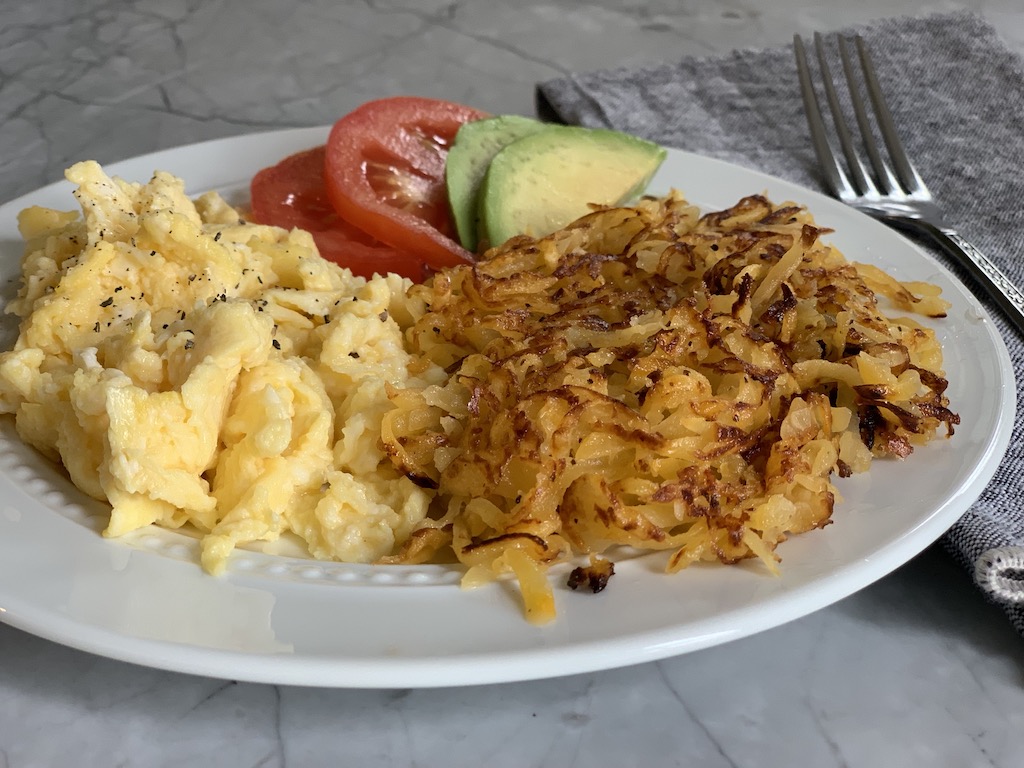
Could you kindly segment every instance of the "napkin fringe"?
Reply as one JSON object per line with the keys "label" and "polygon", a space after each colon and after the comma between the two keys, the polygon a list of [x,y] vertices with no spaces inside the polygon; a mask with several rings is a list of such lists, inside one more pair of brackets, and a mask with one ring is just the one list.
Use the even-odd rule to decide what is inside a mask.
{"label": "napkin fringe", "polygon": [[995,600],[1005,603],[1024,604],[1024,546],[1003,546],[989,549],[982,553],[977,560],[974,574],[976,583]]}

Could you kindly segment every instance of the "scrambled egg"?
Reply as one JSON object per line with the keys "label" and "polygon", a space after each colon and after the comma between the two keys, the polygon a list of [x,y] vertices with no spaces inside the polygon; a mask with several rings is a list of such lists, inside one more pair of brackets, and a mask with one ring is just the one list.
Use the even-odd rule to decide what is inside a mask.
{"label": "scrambled egg", "polygon": [[22,319],[15,348],[0,355],[0,412],[14,414],[20,438],[64,466],[79,489],[112,505],[106,536],[118,536],[147,525],[194,527],[202,535],[202,565],[212,573],[222,572],[233,549],[244,542],[271,541],[290,531],[302,538],[313,557],[367,563],[394,552],[425,516],[432,494],[395,471],[380,447],[380,417],[390,406],[385,388],[410,386],[444,374],[436,369],[410,376],[402,332],[423,312],[406,294],[408,282],[395,275],[365,280],[321,258],[308,233],[246,223],[216,192],[189,200],[181,180],[160,171],[145,185],[109,178],[95,162],[80,162],[67,171],[83,213],[30,208],[19,214],[19,228],[27,243],[21,290],[6,310]]}

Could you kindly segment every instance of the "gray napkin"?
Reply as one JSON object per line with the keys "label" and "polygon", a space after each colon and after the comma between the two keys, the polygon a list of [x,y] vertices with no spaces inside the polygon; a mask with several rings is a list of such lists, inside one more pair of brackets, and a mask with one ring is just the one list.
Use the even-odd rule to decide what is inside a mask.
{"label": "gray napkin", "polygon": [[[956,228],[991,258],[1017,285],[1024,285],[1024,76],[1021,59],[1007,48],[990,25],[974,14],[960,12],[917,18],[890,19],[852,30],[865,36],[909,155]],[[809,137],[797,83],[792,46],[762,51],[738,51],[720,58],[690,58],[642,69],[622,69],[574,75],[540,84],[536,92],[539,115],[564,122],[623,130],[671,146],[730,161],[824,191]],[[967,568],[985,594],[1003,607],[1018,631],[1024,635],[1024,512],[1021,508],[1024,435],[1024,340],[985,299],[1005,339],[1017,372],[1018,409],[1009,451],[979,500],[942,540],[947,549]],[[951,267],[969,287],[973,285],[960,269]]]}

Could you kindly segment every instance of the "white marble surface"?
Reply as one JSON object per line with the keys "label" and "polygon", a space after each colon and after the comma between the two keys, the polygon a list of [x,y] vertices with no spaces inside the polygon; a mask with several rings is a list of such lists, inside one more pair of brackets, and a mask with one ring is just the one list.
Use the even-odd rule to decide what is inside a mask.
{"label": "white marble surface", "polygon": [[[750,638],[664,662],[555,680],[474,688],[404,691],[325,690],[234,683],[150,670],[69,650],[0,624],[0,767],[57,766],[477,766],[978,766],[1024,766],[1024,643],[943,552],[934,548],[868,589],[816,614]],[[152,0],[146,2],[1,0],[0,5],[0,199],[6,200],[56,179],[70,161],[90,157],[103,162],[203,139],[286,126],[325,124],[369,97],[405,92],[445,98],[500,112],[532,112],[534,83],[566,72],[785,43],[792,35],[892,15],[975,8],[996,24],[1009,45],[1024,53],[1024,13],[1019,0],[972,0],[966,3],[907,0],[725,0],[721,2],[546,2],[271,2]]]}

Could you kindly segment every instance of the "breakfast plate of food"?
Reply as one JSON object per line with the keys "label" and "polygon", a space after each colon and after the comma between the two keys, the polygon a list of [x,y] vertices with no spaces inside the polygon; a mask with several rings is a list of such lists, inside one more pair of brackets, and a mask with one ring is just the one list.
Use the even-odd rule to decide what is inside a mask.
{"label": "breakfast plate of food", "polygon": [[[373,101],[331,127],[288,130],[210,141],[112,164],[76,163],[59,182],[0,206],[5,313],[0,331],[0,621],[57,642],[134,664],[223,678],[287,684],[389,688],[468,685],[557,676],[657,660],[744,637],[828,606],[897,568],[940,537],[982,493],[1007,447],[1016,404],[1012,366],[996,327],[975,298],[931,256],[891,230],[824,196],[751,170],[609,132],[556,126],[413,99]],[[382,139],[382,124],[410,129]]]}

